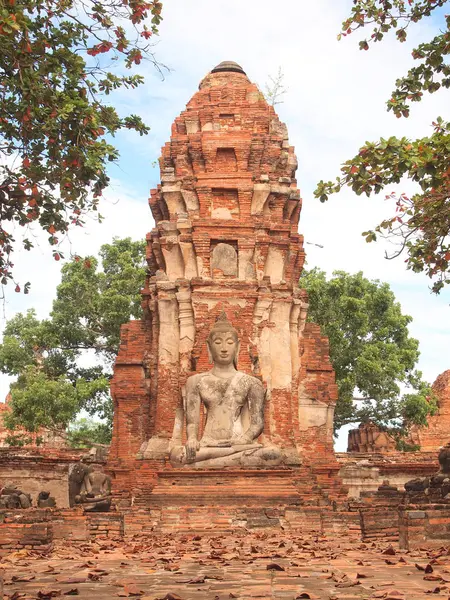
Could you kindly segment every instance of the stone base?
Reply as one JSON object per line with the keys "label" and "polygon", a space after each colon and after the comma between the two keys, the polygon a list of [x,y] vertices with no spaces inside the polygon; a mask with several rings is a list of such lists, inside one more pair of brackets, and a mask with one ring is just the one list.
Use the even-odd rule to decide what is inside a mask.
{"label": "stone base", "polygon": [[141,509],[146,509],[164,506],[190,507],[207,505],[219,508],[223,506],[253,506],[262,507],[285,506],[327,506],[335,510],[343,510],[347,501],[347,491],[338,475],[339,466],[337,462],[320,466],[304,464],[293,466],[282,466],[267,468],[248,468],[194,469],[186,465],[181,468],[173,468],[164,460],[138,459],[127,463],[109,463],[108,470],[112,475],[114,501],[119,510],[126,510],[131,507]]}
{"label": "stone base", "polygon": [[285,504],[299,505],[304,504],[305,500],[301,495],[297,486],[297,478],[299,474],[287,469],[253,470],[208,470],[204,471],[183,469],[169,471],[161,471],[157,473],[157,479],[151,495],[151,506],[194,506],[209,505],[216,506],[239,505],[257,505],[261,507]]}
{"label": "stone base", "polygon": [[[162,464],[155,461],[138,460],[134,465],[130,465],[128,489],[132,490],[129,505],[141,508],[152,508],[162,506],[246,506],[268,507],[293,505],[330,506],[337,500],[341,503],[346,497],[346,491],[337,475],[339,467],[318,469],[302,465],[294,467],[248,468],[197,469],[186,466],[179,468],[162,468]],[[117,490],[126,488],[127,473],[112,466],[111,469],[116,475]],[[126,508],[127,503],[121,500],[119,507]]]}

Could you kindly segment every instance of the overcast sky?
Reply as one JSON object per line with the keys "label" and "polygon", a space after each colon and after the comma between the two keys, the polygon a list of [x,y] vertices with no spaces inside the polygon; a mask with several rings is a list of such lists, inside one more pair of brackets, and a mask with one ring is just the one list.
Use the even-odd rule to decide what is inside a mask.
{"label": "overcast sky", "polygon": [[[365,53],[358,50],[357,37],[353,34],[339,43],[336,38],[341,23],[348,15],[352,2],[341,0],[244,0],[166,0],[159,41],[155,49],[157,59],[170,68],[162,79],[151,64],[144,65],[146,84],[137,91],[117,93],[114,99],[120,111],[140,114],[151,127],[150,135],[142,137],[127,131],[115,138],[122,155],[119,164],[111,169],[112,182],[101,211],[105,218],[102,225],[91,222],[82,230],[72,233],[70,242],[73,251],[83,255],[96,252],[102,243],[110,242],[113,236],[141,238],[154,226],[147,202],[149,191],[160,180],[155,164],[162,145],[169,139],[171,123],[182,110],[207,72],[224,59],[240,63],[250,79],[264,89],[266,81],[281,67],[287,92],[277,110],[282,120],[287,123],[291,143],[295,146],[299,164],[297,177],[303,200],[299,231],[305,235],[308,268],[316,266],[330,273],[338,268],[352,273],[362,270],[367,277],[389,282],[405,313],[414,317],[409,331],[420,341],[421,356],[419,366],[429,382],[450,367],[450,348],[449,290],[436,297],[430,293],[428,278],[406,271],[403,257],[393,261],[384,260],[385,246],[381,243],[367,244],[360,234],[394,212],[393,206],[382,195],[366,199],[345,190],[324,205],[313,198],[313,191],[318,181],[331,179],[338,175],[340,164],[354,155],[365,141],[393,135],[424,136],[431,134],[431,122],[439,115],[448,119],[449,92],[440,92],[413,106],[410,119],[397,119],[384,108],[396,81],[412,64],[411,47],[437,34],[441,23],[439,16],[412,27],[406,44],[400,44],[391,36]],[[31,282],[31,293],[26,296],[9,289],[1,325],[16,313],[34,307],[41,318],[49,313],[59,279],[60,263],[55,263],[45,241],[32,253],[18,252],[15,260],[17,280]],[[8,377],[0,375],[0,399],[8,392]],[[413,188],[406,182],[396,191],[409,193]],[[338,449],[345,448],[344,435]]]}

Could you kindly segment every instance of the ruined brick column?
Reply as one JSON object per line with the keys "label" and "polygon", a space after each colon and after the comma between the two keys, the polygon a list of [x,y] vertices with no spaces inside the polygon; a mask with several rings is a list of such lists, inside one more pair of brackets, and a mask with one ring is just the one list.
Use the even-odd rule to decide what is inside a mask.
{"label": "ruined brick column", "polygon": [[432,388],[438,400],[438,411],[436,415],[426,417],[429,424],[425,427],[414,426],[411,432],[411,440],[420,446],[420,450],[426,452],[436,452],[443,446],[450,442],[450,369],[440,374],[432,385]]}
{"label": "ruined brick column", "polygon": [[170,140],[163,148],[160,160],[161,184],[151,192],[150,206],[156,225],[147,237],[149,273],[143,293],[144,319],[124,326],[112,386],[115,409],[114,431],[110,460],[117,465],[128,465],[138,457],[157,468],[168,468],[167,457],[170,444],[183,439],[183,387],[188,376],[209,369],[205,342],[210,329],[223,310],[237,331],[242,342],[238,369],[261,378],[267,392],[264,436],[293,454],[292,465],[298,464],[295,457],[318,464],[334,463],[332,431],[337,389],[329,358],[328,343],[316,325],[307,323],[307,293],[297,286],[304,262],[303,236],[297,232],[302,201],[295,177],[297,161],[285,126],[238,64],[224,61],[203,79],[197,92],[174,123]]}

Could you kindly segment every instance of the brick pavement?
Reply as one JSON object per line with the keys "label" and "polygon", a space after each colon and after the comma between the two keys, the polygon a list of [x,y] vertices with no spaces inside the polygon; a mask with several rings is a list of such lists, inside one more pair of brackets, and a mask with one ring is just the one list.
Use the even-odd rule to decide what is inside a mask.
{"label": "brick pavement", "polygon": [[364,544],[309,535],[254,533],[223,536],[156,536],[125,543],[108,540],[87,544],[66,544],[55,546],[42,555],[25,550],[10,553],[0,561],[0,573],[3,569],[5,600],[22,600],[75,597],[85,600],[109,600],[113,598],[139,598],[143,600],[217,600],[290,599],[305,598],[329,600],[371,599],[398,600],[420,600],[430,598],[450,598],[450,547],[431,550],[421,549],[411,552],[401,551],[384,543]]}

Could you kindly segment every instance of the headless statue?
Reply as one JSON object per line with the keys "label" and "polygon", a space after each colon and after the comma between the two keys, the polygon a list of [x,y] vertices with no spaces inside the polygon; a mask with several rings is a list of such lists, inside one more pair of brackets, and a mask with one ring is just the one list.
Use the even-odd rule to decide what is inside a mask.
{"label": "headless statue", "polygon": [[[282,455],[279,449],[273,446],[264,446],[257,441],[264,428],[264,407],[265,391],[259,379],[236,370],[237,358],[240,345],[237,332],[223,314],[212,328],[207,341],[208,355],[214,367],[209,371],[190,376],[186,383],[186,430],[187,440],[185,446],[177,446],[172,449],[170,459],[173,466],[189,464],[196,468],[235,466],[257,467],[264,466],[277,466],[282,460]],[[205,405],[206,421],[202,437],[199,440],[200,409],[201,404]]]}
{"label": "headless statue", "polygon": [[90,466],[83,480],[81,487],[80,494],[76,496],[75,501],[78,504],[83,504],[85,512],[105,512],[109,511],[111,504],[111,478],[103,472],[101,466],[95,464]]}
{"label": "headless statue", "polygon": [[69,505],[71,508],[75,506],[76,502],[75,499],[80,493],[81,489],[84,479],[87,474],[89,469],[88,465],[80,461],[80,462],[74,464],[70,470],[69,475]]}

